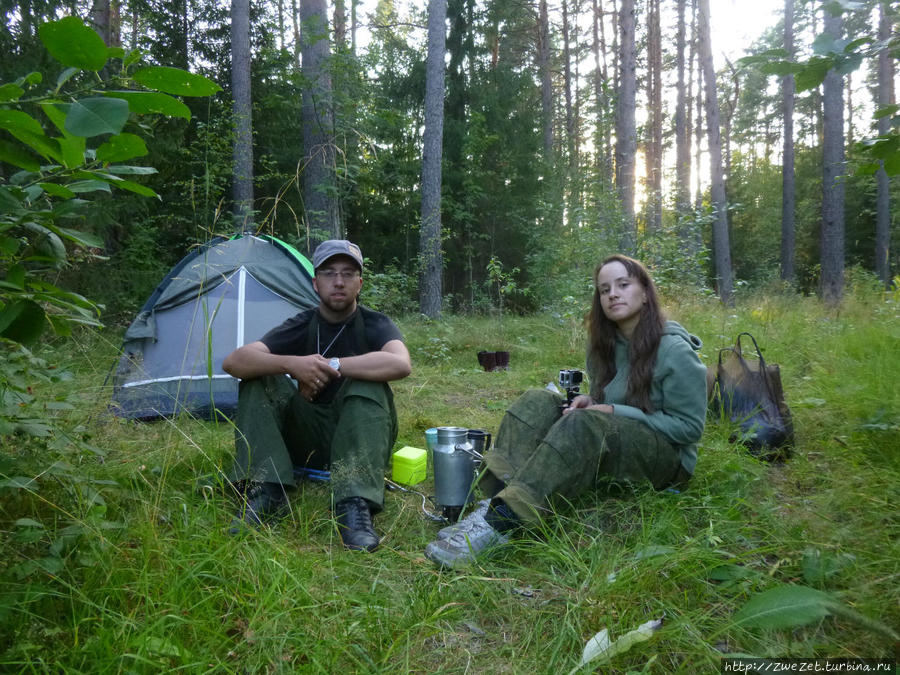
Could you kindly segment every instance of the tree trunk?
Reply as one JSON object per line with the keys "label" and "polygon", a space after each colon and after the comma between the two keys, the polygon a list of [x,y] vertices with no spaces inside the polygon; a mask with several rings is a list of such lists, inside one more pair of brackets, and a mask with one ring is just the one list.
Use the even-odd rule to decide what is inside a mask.
{"label": "tree trunk", "polygon": [[90,13],[90,21],[93,27],[108,47],[121,47],[121,29],[120,6],[119,0],[94,0]]}
{"label": "tree trunk", "polygon": [[443,263],[441,245],[441,175],[444,102],[444,82],[447,0],[429,0],[428,11],[428,45],[426,69],[425,120],[422,179],[422,223],[420,239],[421,274],[420,293],[420,312],[435,319],[441,315]]}
{"label": "tree trunk", "polygon": [[[795,84],[793,74],[787,74],[782,79],[783,150],[782,185],[781,279],[793,285],[796,281],[795,260],[795,184],[794,161],[794,126],[793,121]],[[784,0],[784,48],[788,59],[793,59],[794,50],[793,35],[793,0]]]}
{"label": "tree trunk", "polygon": [[594,85],[597,110],[597,132],[595,136],[597,169],[602,181],[605,186],[609,186],[612,181],[611,131],[610,124],[608,86],[608,74],[606,62],[606,47],[602,5],[599,0],[593,0],[593,45],[595,72]]}
{"label": "tree trunk", "polygon": [[299,72],[301,68],[301,42],[300,35],[299,12],[297,4],[298,0],[291,0],[291,11],[293,38],[293,57],[295,70]]}
{"label": "tree trunk", "polygon": [[311,249],[314,241],[332,238],[342,238],[339,222],[335,175],[335,154],[333,138],[334,130],[331,83],[328,67],[330,51],[328,37],[328,26],[325,0],[300,0],[302,67],[304,86],[302,93],[302,115],[304,150],[303,179],[303,194],[308,237]]}
{"label": "tree trunk", "polygon": [[723,303],[729,305],[733,304],[733,279],[728,224],[727,202],[723,172],[718,101],[710,38],[709,11],[709,0],[699,0],[699,55],[701,60],[706,98],[706,111],[708,148],[710,160],[711,190],[712,203],[715,216],[713,227],[714,256],[718,294]]}
{"label": "tree trunk", "polygon": [[347,21],[344,0],[334,0],[333,5],[334,41],[336,52],[344,52],[346,49],[346,23]]}
{"label": "tree trunk", "polygon": [[578,162],[575,117],[573,101],[573,77],[571,71],[572,51],[570,41],[570,28],[568,8],[569,0],[561,0],[562,18],[564,94],[566,133],[565,143],[566,153],[566,168],[565,193],[567,197],[568,206],[567,211],[571,224],[577,224],[578,216],[580,212],[577,190],[578,178],[576,171]]}
{"label": "tree trunk", "polygon": [[232,79],[234,131],[235,135],[233,149],[233,207],[236,229],[241,232],[252,230],[254,192],[253,191],[253,151],[250,61],[250,0],[231,0]]}
{"label": "tree trunk", "polygon": [[685,20],[686,0],[677,0],[676,68],[677,72],[675,124],[676,162],[676,175],[675,198],[676,211],[679,216],[685,216],[689,208],[690,192],[690,132],[688,120],[688,113],[689,99],[685,79],[685,51],[686,47],[685,30]]}
{"label": "tree trunk", "polygon": [[[844,201],[845,185],[842,178],[844,171],[843,82],[842,75],[832,69],[826,74],[823,84],[823,182],[822,219],[820,236],[821,268],[820,294],[828,305],[836,305],[841,299],[843,288],[844,256]],[[837,40],[842,37],[842,19],[840,15],[833,16],[825,9],[824,32]]]}
{"label": "tree trunk", "polygon": [[634,0],[622,0],[619,10],[619,70],[620,74],[617,107],[616,136],[616,187],[622,206],[624,218],[624,231],[621,238],[620,247],[627,252],[632,252],[636,243],[636,232],[634,218],[636,134],[635,118],[636,80],[635,16]]}
{"label": "tree trunk", "polygon": [[648,68],[647,85],[649,118],[648,123],[648,135],[646,151],[647,199],[647,227],[652,230],[658,230],[662,223],[662,54],[659,0],[648,0]]}
{"label": "tree trunk", "polygon": [[538,59],[541,84],[541,91],[544,159],[548,166],[552,166],[553,156],[553,111],[552,88],[552,77],[550,65],[549,22],[547,4],[547,0],[540,0],[539,7],[539,22],[538,31],[539,35],[538,54]]}
{"label": "tree trunk", "polygon": [[[890,258],[890,180],[881,161],[877,174],[876,229],[875,252],[875,268],[878,275],[887,288],[891,281]],[[894,104],[894,62],[889,49],[882,49],[878,57],[878,104],[879,108]],[[880,5],[879,40],[887,43],[891,33],[891,25],[886,1]],[[879,135],[887,135],[890,131],[890,116],[886,115],[879,118],[877,127]]]}

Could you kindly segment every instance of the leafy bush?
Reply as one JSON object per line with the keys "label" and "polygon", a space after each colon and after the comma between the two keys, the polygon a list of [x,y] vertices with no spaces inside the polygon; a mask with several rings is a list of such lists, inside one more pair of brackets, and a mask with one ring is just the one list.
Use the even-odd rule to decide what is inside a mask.
{"label": "leafy bush", "polygon": [[[0,336],[15,345],[27,345],[37,341],[48,325],[59,335],[70,335],[73,324],[99,325],[100,307],[88,298],[57,286],[52,280],[60,269],[99,254],[103,242],[87,229],[97,210],[87,196],[110,194],[114,188],[153,198],[157,193],[131,178],[154,173],[154,168],[122,163],[148,154],[144,140],[136,132],[142,128],[143,115],[190,118],[189,108],[172,95],[207,96],[220,88],[207,78],[174,68],[141,65],[141,52],[106,47],[101,37],[75,16],[41,24],[38,31],[45,48],[64,69],[43,92],[44,75],[34,71],[0,87],[0,162],[20,169],[16,173],[0,175],[0,328]],[[5,400],[26,399],[29,392],[19,384],[19,367],[36,376],[41,369],[23,348],[16,357],[2,360],[0,382]],[[39,424],[23,425],[5,405],[0,415],[0,429],[25,431],[44,428]],[[99,71],[110,72],[117,70],[107,82],[100,79]]]}

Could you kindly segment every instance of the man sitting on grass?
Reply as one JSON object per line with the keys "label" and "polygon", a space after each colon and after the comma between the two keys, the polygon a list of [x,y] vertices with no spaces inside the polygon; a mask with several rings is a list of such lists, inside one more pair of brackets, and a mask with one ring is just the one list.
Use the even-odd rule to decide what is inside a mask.
{"label": "man sitting on grass", "polygon": [[259,527],[286,512],[287,494],[295,485],[293,470],[296,465],[320,468],[330,465],[333,503],[342,541],[348,549],[372,551],[380,544],[372,523],[372,514],[383,507],[384,473],[399,429],[389,381],[405,378],[411,371],[410,357],[399,329],[387,316],[357,304],[362,284],[363,257],[358,246],[344,239],[321,242],[313,255],[314,286],[321,300],[318,307],[299,313],[254,342],[239,348],[224,359],[224,371],[241,380],[236,425],[236,458],[229,478],[243,487],[244,500],[228,531],[236,535],[248,526]]}

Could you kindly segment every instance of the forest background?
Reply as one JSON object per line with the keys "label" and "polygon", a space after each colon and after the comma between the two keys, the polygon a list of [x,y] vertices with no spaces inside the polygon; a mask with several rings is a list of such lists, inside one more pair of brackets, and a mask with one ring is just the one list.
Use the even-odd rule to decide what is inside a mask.
{"label": "forest background", "polygon": [[[149,142],[140,163],[158,170],[141,181],[158,199],[121,191],[92,193],[91,215],[77,226],[94,245],[63,266],[65,257],[48,261],[52,280],[105,306],[107,322],[127,317],[190,246],[244,229],[274,233],[308,253],[323,237],[336,236],[357,240],[371,263],[369,303],[392,313],[482,312],[498,307],[529,312],[585,296],[596,252],[622,248],[647,260],[664,281],[711,289],[730,302],[733,290],[783,280],[798,291],[838,299],[845,266],[875,273],[886,285],[897,262],[889,244],[895,220],[890,209],[896,140],[893,103],[895,3],[785,1],[788,23],[776,15],[742,60],[730,60],[714,75],[711,54],[732,37],[709,32],[709,2],[567,0],[562,3],[458,0],[418,7],[392,2],[300,2],[166,3],[5,3],[0,81],[10,83],[52,65],[36,31],[43,20],[79,13],[111,44],[140,57],[140,63],[173,66],[206,76],[223,87],[217,95],[184,99],[190,114],[135,122]],[[438,76],[426,68],[428,14],[444,28]],[[438,87],[439,115],[426,113],[427,86]],[[443,141],[423,152],[430,128]],[[24,250],[3,257],[12,267]],[[887,173],[875,160],[888,158]]]}

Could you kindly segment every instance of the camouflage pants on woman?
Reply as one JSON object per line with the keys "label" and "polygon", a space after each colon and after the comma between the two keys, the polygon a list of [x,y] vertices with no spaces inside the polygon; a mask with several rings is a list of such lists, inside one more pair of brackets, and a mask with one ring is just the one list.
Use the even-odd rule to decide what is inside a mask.
{"label": "camouflage pants on woman", "polygon": [[595,486],[604,477],[625,481],[649,480],[657,489],[686,481],[690,476],[682,469],[679,451],[664,437],[639,421],[594,410],[576,410],[562,416],[559,396],[547,390],[533,390],[527,392],[508,409],[501,423],[494,449],[484,457],[488,469],[480,483],[487,494],[499,496],[522,520],[536,520],[548,507],[548,500],[556,495],[570,499]]}

